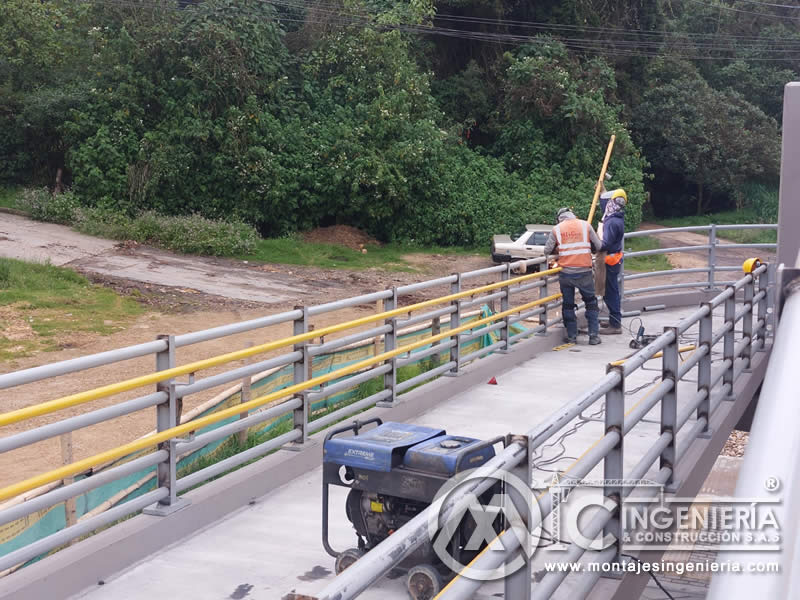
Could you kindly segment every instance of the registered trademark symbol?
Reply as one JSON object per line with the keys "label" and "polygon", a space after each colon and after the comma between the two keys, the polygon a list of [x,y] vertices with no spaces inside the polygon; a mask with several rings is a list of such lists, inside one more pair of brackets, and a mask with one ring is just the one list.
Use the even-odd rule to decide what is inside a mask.
{"label": "registered trademark symbol", "polygon": [[765,488],[767,491],[774,492],[779,489],[781,484],[779,478],[772,476],[774,477],[768,477],[765,482]]}

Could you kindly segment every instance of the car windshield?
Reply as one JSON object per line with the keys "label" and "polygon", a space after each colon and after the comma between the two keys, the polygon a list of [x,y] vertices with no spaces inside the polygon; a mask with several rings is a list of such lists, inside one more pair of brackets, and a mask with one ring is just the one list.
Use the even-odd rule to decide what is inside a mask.
{"label": "car windshield", "polygon": [[539,245],[544,246],[546,243],[550,232],[542,232],[536,231],[531,238],[528,243],[534,245]]}
{"label": "car windshield", "polygon": [[514,233],[510,236],[512,241],[517,241],[521,236],[527,232],[527,228],[524,228]]}

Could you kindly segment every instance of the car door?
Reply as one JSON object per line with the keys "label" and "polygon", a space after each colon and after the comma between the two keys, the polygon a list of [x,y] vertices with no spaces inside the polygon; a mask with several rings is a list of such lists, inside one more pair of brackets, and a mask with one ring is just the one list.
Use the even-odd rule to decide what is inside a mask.
{"label": "car door", "polygon": [[532,258],[541,255],[541,253],[536,247],[534,243],[534,239],[535,231],[527,231],[524,236],[524,240],[522,244],[522,251],[524,258]]}

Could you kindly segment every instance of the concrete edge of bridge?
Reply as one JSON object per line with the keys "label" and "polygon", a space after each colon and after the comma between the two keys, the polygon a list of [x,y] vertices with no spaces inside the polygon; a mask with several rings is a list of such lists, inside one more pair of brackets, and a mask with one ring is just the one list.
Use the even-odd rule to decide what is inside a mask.
{"label": "concrete edge of bridge", "polygon": [[[71,547],[62,550],[0,580],[0,600],[40,600],[44,598],[67,598],[95,586],[103,585],[104,581],[146,559],[151,555],[181,541],[236,511],[246,509],[249,504],[321,464],[322,444],[318,442],[300,451],[280,450],[258,461],[185,494],[191,502],[189,506],[166,517],[141,514],[97,534]],[[437,379],[400,397],[396,405],[388,408],[376,407],[358,415],[361,420],[373,417],[402,421],[418,416],[445,400],[506,371],[561,343],[562,329],[554,326],[546,336],[532,337],[516,344],[509,354],[488,356],[465,366],[461,377]],[[310,437],[320,439],[326,434],[324,430]]]}
{"label": "concrete edge of bridge", "polygon": [[[680,484],[675,494],[679,497],[692,497],[698,494],[730,434],[753,401],[764,378],[771,353],[772,347],[769,343],[763,351],[755,354],[752,361],[752,373],[741,375],[734,385],[735,402],[722,402],[712,416],[710,426],[713,433],[711,438],[698,438],[693,441],[689,449],[680,461],[676,470],[675,478]],[[649,573],[626,573],[620,581],[604,580],[596,586],[590,597],[594,600],[627,600],[640,597],[649,579]],[[664,551],[639,552],[638,559],[648,562],[661,561]]]}

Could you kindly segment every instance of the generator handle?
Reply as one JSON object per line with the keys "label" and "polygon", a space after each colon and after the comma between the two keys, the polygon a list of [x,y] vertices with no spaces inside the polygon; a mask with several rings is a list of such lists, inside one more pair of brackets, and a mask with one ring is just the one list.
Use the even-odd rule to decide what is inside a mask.
{"label": "generator handle", "polygon": [[[483,448],[491,447],[500,442],[503,442],[504,446],[506,445],[506,436],[498,436],[498,437],[488,440],[483,441],[478,444],[472,449],[470,453],[475,451],[485,449]],[[463,453],[457,460],[455,469],[455,473],[459,473],[461,465],[463,461],[469,453]]]}
{"label": "generator handle", "polygon": [[379,426],[383,424],[382,419],[376,417],[362,421],[356,420],[348,425],[331,430],[325,437],[325,442],[337,435],[349,431],[353,431],[355,435],[358,435],[360,429],[366,425],[371,423],[375,423]]}

